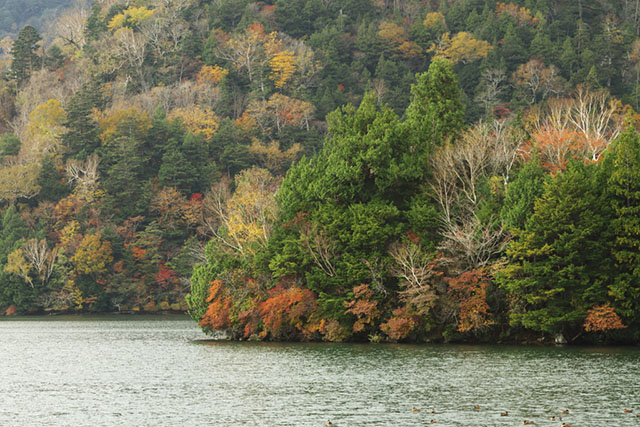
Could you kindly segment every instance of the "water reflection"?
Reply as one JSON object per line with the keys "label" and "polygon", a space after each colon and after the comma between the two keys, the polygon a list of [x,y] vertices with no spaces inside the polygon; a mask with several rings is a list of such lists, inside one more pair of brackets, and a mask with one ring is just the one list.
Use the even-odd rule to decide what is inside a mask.
{"label": "water reflection", "polygon": [[[561,425],[556,416],[573,425],[638,425],[640,420],[635,414],[640,411],[640,351],[636,348],[551,347],[357,344],[222,342],[208,341],[190,320],[177,317],[109,317],[35,318],[0,321],[0,425],[294,425],[323,426],[328,419],[335,425],[424,425],[435,419],[441,425],[461,426],[520,425],[526,419],[541,425]],[[625,415],[624,408],[636,409]],[[568,408],[569,415],[559,413]]]}

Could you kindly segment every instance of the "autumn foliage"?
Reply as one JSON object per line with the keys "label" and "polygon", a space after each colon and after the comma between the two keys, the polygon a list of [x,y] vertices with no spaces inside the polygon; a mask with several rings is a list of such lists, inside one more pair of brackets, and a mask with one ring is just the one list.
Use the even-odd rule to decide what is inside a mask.
{"label": "autumn foliage", "polygon": [[231,297],[227,295],[223,282],[217,278],[211,284],[209,292],[209,296],[206,300],[209,304],[208,308],[200,322],[200,326],[209,328],[215,330],[224,330],[231,327],[230,314],[232,303]]}
{"label": "autumn foliage", "polygon": [[353,332],[356,333],[363,331],[368,326],[375,326],[375,320],[382,314],[378,306],[378,301],[373,299],[374,295],[368,284],[362,284],[353,288],[354,298],[353,300],[345,303],[346,308],[346,312],[355,315],[357,320],[353,325]]}
{"label": "autumn foliage", "polygon": [[603,305],[597,306],[590,309],[583,325],[586,332],[606,332],[614,330],[626,328],[627,326],[623,324],[621,319],[615,311],[615,308],[608,303]]}
{"label": "autumn foliage", "polygon": [[295,286],[288,287],[279,285],[269,291],[269,297],[259,305],[259,309],[264,325],[264,330],[260,333],[264,337],[268,336],[272,339],[284,339],[289,338],[304,331],[307,321],[317,308],[316,299],[315,294],[308,289]]}
{"label": "autumn foliage", "polygon": [[476,332],[493,324],[487,301],[487,292],[490,282],[488,277],[483,270],[472,270],[463,273],[457,277],[447,278],[452,293],[459,303],[459,311],[458,330],[461,332]]}

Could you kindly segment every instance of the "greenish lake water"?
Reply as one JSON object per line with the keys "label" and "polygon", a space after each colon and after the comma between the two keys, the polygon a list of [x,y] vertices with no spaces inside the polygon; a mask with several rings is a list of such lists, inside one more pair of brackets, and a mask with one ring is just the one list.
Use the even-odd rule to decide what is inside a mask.
{"label": "greenish lake water", "polygon": [[179,316],[63,316],[0,319],[0,426],[58,425],[63,426],[233,426],[237,425],[282,426],[324,426],[328,419],[335,426],[420,426],[436,419],[441,426],[517,426],[530,419],[537,425],[561,426],[561,422],[549,419],[564,409],[570,410],[562,419],[573,426],[640,426],[640,348],[623,348],[429,345],[397,345],[211,342],[189,318]]}

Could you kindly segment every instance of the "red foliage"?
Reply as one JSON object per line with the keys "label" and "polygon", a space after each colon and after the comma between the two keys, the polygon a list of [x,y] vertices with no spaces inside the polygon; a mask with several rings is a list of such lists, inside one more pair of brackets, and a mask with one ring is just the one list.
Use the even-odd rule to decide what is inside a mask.
{"label": "red foliage", "polygon": [[608,302],[607,304],[594,307],[588,311],[588,314],[583,324],[585,331],[592,332],[590,331],[604,332],[612,330],[627,328],[627,326],[623,324],[621,319],[617,314],[614,307],[610,306]]}
{"label": "red foliage", "polygon": [[409,314],[406,308],[402,307],[403,308],[398,308],[393,311],[393,316],[386,321],[385,323],[381,324],[381,330],[393,340],[401,340],[406,339],[413,330],[417,323],[415,317]]}
{"label": "red foliage", "polygon": [[15,305],[10,305],[6,310],[4,314],[6,315],[4,316],[9,316],[17,314],[16,313],[17,309]]}
{"label": "red foliage", "polygon": [[210,294],[206,301],[210,303],[199,324],[204,327],[214,330],[222,330],[230,328],[231,326],[229,315],[232,304],[231,297],[227,295],[223,282],[217,279],[212,282],[212,286],[210,288]]}
{"label": "red foliage", "polygon": [[494,323],[490,319],[489,306],[486,300],[487,289],[490,283],[486,273],[481,269],[475,269],[463,273],[459,276],[454,278],[446,278],[450,287],[450,291],[458,301],[460,305],[458,328],[459,332],[477,331]]}
{"label": "red foliage", "polygon": [[411,230],[406,233],[407,238],[412,242],[416,244],[418,244],[419,240],[419,236],[412,230]]}
{"label": "red foliage", "polygon": [[378,302],[371,299],[374,295],[368,284],[362,284],[353,288],[354,296],[354,301],[345,302],[346,309],[347,307],[346,313],[350,313],[355,315],[357,319],[353,326],[353,332],[356,333],[363,331],[367,325],[373,325],[375,319],[379,317],[380,311],[377,306]]}
{"label": "red foliage", "polygon": [[194,202],[198,202],[202,200],[203,196],[201,193],[192,193],[190,197],[190,201]]}
{"label": "red foliage", "polygon": [[171,284],[175,282],[177,276],[174,270],[170,268],[166,267],[164,263],[160,263],[158,267],[158,272],[155,278],[156,283],[162,286],[166,286]]}
{"label": "red foliage", "polygon": [[287,287],[280,284],[269,291],[269,297],[259,305],[259,311],[263,321],[264,329],[261,334],[265,338],[268,334],[272,339],[285,338],[294,331],[303,332],[305,328],[306,321],[317,309],[317,303],[315,294],[308,289],[295,286]]}

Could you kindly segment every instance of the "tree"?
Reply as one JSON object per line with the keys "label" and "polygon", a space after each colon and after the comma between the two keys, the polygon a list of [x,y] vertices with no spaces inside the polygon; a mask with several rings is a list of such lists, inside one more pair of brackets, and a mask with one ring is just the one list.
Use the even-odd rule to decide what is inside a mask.
{"label": "tree", "polygon": [[86,234],[82,240],[71,261],[75,267],[75,271],[79,274],[99,274],[107,271],[107,265],[113,261],[111,244],[107,241],[101,240],[100,234]]}
{"label": "tree", "polygon": [[506,191],[504,203],[501,212],[501,220],[507,227],[521,229],[525,229],[527,222],[532,214],[535,202],[542,194],[547,176],[544,172],[537,156],[534,156],[529,162],[525,163],[517,173],[513,181],[509,183]]}
{"label": "tree", "polygon": [[434,58],[442,58],[450,61],[454,64],[459,62],[466,63],[482,58],[486,57],[489,52],[492,48],[491,44],[482,40],[476,40],[471,34],[464,32],[460,32],[451,38],[449,32],[443,34],[440,40],[436,43],[432,44],[428,51],[434,53]]}
{"label": "tree", "polygon": [[254,255],[257,250],[265,248],[269,240],[277,214],[277,207],[275,201],[275,195],[279,181],[275,178],[265,169],[254,167],[238,174],[235,179],[235,192],[231,194],[229,178],[223,179],[218,183],[214,185],[203,201],[204,221],[208,230],[222,247],[241,256]]}
{"label": "tree", "polygon": [[617,272],[614,282],[611,286],[611,292],[615,299],[618,310],[629,323],[637,324],[639,319],[637,310],[640,306],[640,288],[638,281],[640,274],[640,138],[632,127],[628,127],[614,143],[611,155],[612,161],[612,167],[611,174],[607,182],[615,215],[611,225],[615,239],[613,246],[613,255],[615,259]]}
{"label": "tree", "polygon": [[427,72],[417,76],[417,83],[411,87],[411,102],[406,111],[407,124],[417,145],[421,146],[426,143],[427,149],[445,144],[446,142],[455,140],[464,123],[464,109],[461,98],[461,93],[451,63],[443,59],[434,59]]}
{"label": "tree", "polygon": [[561,94],[564,89],[564,81],[559,75],[559,70],[553,65],[545,67],[543,61],[539,58],[533,56],[527,63],[520,65],[516,72],[514,72],[513,77],[514,85],[522,91],[525,102],[531,105],[537,102],[544,101],[548,96]]}
{"label": "tree", "polygon": [[10,71],[11,78],[17,81],[18,86],[28,79],[34,71],[40,68],[40,60],[37,53],[38,48],[38,44],[42,39],[34,27],[27,25],[20,30],[16,39],[13,44],[11,53],[12,57],[12,63]]}
{"label": "tree", "polygon": [[512,325],[553,334],[561,333],[570,336],[576,336],[580,331],[588,308],[605,302],[607,286],[611,276],[611,266],[607,243],[612,237],[607,229],[612,213],[605,198],[602,178],[594,174],[595,168],[572,160],[563,173],[559,173],[546,184],[543,195],[536,200],[533,214],[526,224],[526,229],[515,232],[515,239],[508,247],[506,252],[510,262],[498,275],[500,286],[507,291],[510,304],[510,321]]}
{"label": "tree", "polygon": [[62,135],[63,144],[69,149],[69,155],[79,159],[83,159],[94,152],[100,145],[100,131],[98,124],[94,118],[93,113],[94,108],[102,108],[104,104],[104,100],[102,96],[101,89],[97,83],[93,82],[86,85],[77,92],[72,97],[66,107],[66,120],[63,124],[68,131]]}

